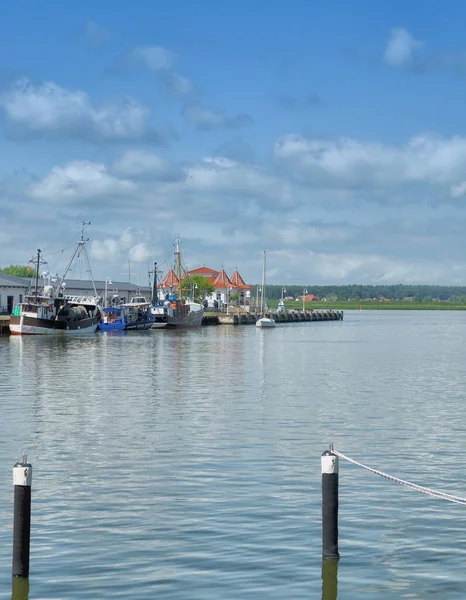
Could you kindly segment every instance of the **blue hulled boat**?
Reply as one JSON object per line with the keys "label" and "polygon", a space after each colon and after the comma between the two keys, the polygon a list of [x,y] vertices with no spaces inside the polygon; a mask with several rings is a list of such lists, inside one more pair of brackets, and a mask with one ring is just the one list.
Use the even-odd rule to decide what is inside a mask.
{"label": "blue hulled boat", "polygon": [[154,323],[154,318],[150,310],[150,304],[143,298],[136,297],[131,299],[130,303],[122,305],[108,307],[104,309],[101,321],[98,328],[103,331],[120,330],[140,330],[149,329]]}

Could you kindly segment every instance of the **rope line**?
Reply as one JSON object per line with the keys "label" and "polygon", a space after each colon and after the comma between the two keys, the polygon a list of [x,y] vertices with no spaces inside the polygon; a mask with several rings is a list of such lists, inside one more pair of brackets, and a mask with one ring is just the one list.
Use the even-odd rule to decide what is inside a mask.
{"label": "rope line", "polygon": [[332,448],[331,452],[346,461],[362,468],[366,470],[389,480],[409,488],[423,493],[432,497],[445,500],[457,504],[466,505],[466,498],[457,496],[415,484],[411,482],[401,479],[378,470],[374,469],[348,457],[342,453]]}

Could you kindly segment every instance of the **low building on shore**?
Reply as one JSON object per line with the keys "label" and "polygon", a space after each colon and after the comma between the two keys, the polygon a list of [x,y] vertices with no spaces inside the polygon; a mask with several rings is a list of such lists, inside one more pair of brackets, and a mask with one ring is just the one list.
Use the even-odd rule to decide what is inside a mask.
{"label": "low building on shore", "polygon": [[0,274],[0,314],[10,314],[13,312],[14,306],[22,302],[32,281],[31,278],[18,277],[1,273]]}
{"label": "low building on shore", "polygon": [[[23,302],[27,293],[32,293],[35,286],[35,278],[17,277],[0,273],[0,314],[11,314],[15,306]],[[107,304],[116,303],[128,303],[133,296],[143,296],[150,301],[151,294],[151,290],[149,286],[141,286],[127,282],[120,282],[96,280],[95,285],[97,291],[97,295],[104,299],[105,293],[107,294]],[[67,279],[65,283],[64,293],[67,295],[80,296],[85,296],[94,295],[94,288],[91,280],[71,280]],[[42,278],[39,278],[39,287],[42,288],[44,283]]]}

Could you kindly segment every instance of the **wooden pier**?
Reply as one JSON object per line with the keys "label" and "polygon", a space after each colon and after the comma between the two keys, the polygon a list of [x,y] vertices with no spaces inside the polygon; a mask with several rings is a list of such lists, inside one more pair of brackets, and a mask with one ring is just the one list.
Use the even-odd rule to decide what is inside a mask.
{"label": "wooden pier", "polygon": [[9,315],[0,315],[0,335],[9,335],[10,333],[9,327],[10,317]]}
{"label": "wooden pier", "polygon": [[[265,316],[271,318],[277,323],[285,323],[309,321],[328,321],[343,320],[344,315],[343,311],[333,310],[320,311],[312,310],[298,310],[276,311],[270,310],[265,313]],[[232,314],[220,313],[216,314],[212,313],[206,313],[203,318],[202,325],[240,325],[255,324],[259,316],[252,313],[236,313]]]}

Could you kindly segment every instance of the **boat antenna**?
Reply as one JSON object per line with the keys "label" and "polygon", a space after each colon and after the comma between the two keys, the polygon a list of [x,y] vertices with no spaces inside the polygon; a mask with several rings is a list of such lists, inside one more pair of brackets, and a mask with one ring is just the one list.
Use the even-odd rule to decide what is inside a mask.
{"label": "boat antenna", "polygon": [[89,238],[84,239],[84,229],[86,225],[91,225],[91,222],[87,222],[83,221],[81,223],[81,237],[80,241],[83,242],[89,241]]}

